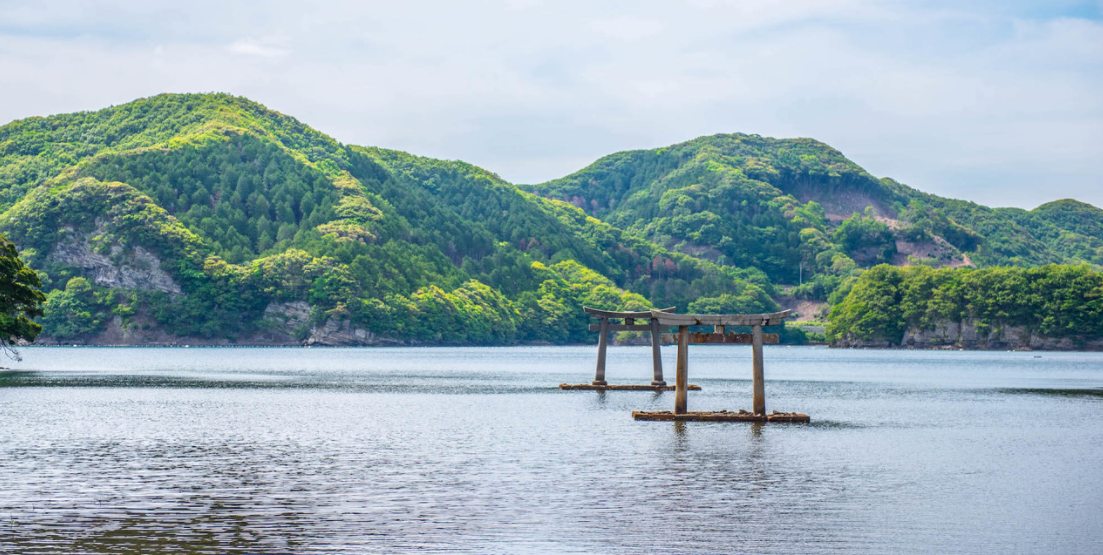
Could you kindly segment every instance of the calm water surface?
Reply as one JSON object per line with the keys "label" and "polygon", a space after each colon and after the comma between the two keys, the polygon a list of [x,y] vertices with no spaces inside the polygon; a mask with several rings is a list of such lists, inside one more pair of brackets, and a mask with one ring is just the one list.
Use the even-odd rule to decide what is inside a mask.
{"label": "calm water surface", "polygon": [[[672,409],[673,393],[559,391],[556,384],[591,381],[595,347],[533,347],[529,348],[321,349],[194,349],[29,348],[0,375],[0,553],[386,553],[423,552],[528,553],[1103,553],[1103,353],[895,352],[766,347],[767,409],[810,413],[812,425],[634,422],[630,411]],[[691,410],[750,408],[750,349],[745,347],[696,346],[690,351],[690,381],[704,388],[689,395]],[[647,383],[650,379],[649,347],[611,347],[608,374],[611,383]],[[665,361],[671,383],[674,350],[667,349]]]}

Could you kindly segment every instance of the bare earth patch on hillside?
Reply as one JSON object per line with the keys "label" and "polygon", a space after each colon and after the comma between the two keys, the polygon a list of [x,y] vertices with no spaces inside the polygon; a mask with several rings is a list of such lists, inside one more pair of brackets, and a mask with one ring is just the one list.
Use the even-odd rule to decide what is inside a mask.
{"label": "bare earth patch on hillside", "polygon": [[968,255],[961,253],[941,237],[935,236],[929,241],[913,242],[901,239],[896,240],[897,254],[892,258],[891,263],[897,266],[903,266],[912,265],[921,260],[935,260],[937,267],[944,267],[957,268],[974,266]]}
{"label": "bare earth patch on hillside", "polygon": [[828,194],[823,191],[809,187],[797,187],[792,193],[802,204],[813,200],[823,207],[826,220],[837,223],[850,217],[855,213],[862,214],[867,207],[873,207],[880,219],[895,215],[892,210],[866,193],[857,191],[835,191]]}
{"label": "bare earth patch on hillside", "polygon": [[819,313],[828,308],[828,303],[821,301],[802,299],[789,296],[779,295],[776,299],[782,310],[792,310],[791,315],[785,320],[788,322],[796,322],[817,321],[822,320]]}

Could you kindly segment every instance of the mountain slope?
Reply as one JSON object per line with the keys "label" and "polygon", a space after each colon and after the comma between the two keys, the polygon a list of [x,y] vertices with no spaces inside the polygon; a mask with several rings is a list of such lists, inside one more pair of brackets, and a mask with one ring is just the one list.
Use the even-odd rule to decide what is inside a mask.
{"label": "mountain slope", "polygon": [[889,179],[877,179],[827,145],[810,139],[772,139],[753,135],[731,134],[710,136],[659,149],[618,153],[602,158],[585,169],[564,178],[521,188],[546,197],[565,200],[590,214],[677,251],[735,266],[760,268],[777,282],[813,281],[797,292],[822,299],[858,268],[882,262],[950,266],[1013,264],[1027,266],[1064,262],[1098,261],[1093,254],[1063,247],[1054,240],[1060,228],[1042,229],[1057,211],[1040,208],[1040,215],[1027,218],[1009,209],[992,209],[972,203],[922,193]]}
{"label": "mountain slope", "polygon": [[1103,237],[1103,210],[1089,204],[1070,199],[1064,199],[1040,205],[1031,212],[1062,229],[1079,234],[1086,237],[1098,238]]}
{"label": "mountain slope", "polygon": [[312,341],[326,343],[368,343],[393,340],[500,343],[522,340],[582,341],[591,339],[581,304],[646,308],[650,299],[684,306],[697,297],[727,298],[750,310],[773,309],[770,285],[761,273],[725,268],[656,246],[587,216],[572,206],[523,193],[490,173],[466,164],[425,159],[393,151],[344,146],[288,117],[247,100],[226,95],[164,95],[97,112],[34,118],[0,127],[0,197],[6,209],[0,229],[18,243],[48,285],[46,332],[58,340],[138,342],[189,337],[209,341]]}
{"label": "mountain slope", "polygon": [[1084,260],[1096,265],[1103,265],[1103,209],[1071,199],[1065,199],[1044,204],[1028,212],[1011,209],[1008,210],[1009,215],[1043,241],[1052,249],[1073,260]]}

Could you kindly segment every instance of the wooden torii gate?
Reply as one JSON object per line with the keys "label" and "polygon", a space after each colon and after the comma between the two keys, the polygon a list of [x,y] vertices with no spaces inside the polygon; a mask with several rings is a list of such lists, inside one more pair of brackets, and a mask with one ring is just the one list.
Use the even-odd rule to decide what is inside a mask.
{"label": "wooden torii gate", "polygon": [[[607,311],[583,306],[583,310],[592,316],[599,319],[599,323],[589,325],[590,331],[599,331],[598,350],[595,377],[591,384],[561,384],[560,389],[611,390],[634,390],[667,391],[674,389],[664,381],[661,355],[661,326],[655,314],[673,314],[674,307],[650,311]],[[653,379],[650,385],[609,385],[605,379],[605,366],[609,331],[648,331],[651,335],[653,366]],[[636,319],[646,319],[650,322],[646,324],[637,324]],[[700,390],[699,386],[687,384],[687,389]],[[619,324],[610,322],[614,319],[622,319],[623,323]]]}
{"label": "wooden torii gate", "polygon": [[[780,325],[791,311],[787,310],[781,312],[762,314],[731,314],[715,315],[675,314],[664,311],[651,311],[651,323],[666,326],[678,326],[678,334],[663,334],[663,342],[674,342],[675,336],[678,344],[674,410],[653,412],[645,411],[632,412],[635,420],[754,421],[803,422],[811,421],[807,415],[796,413],[766,413],[764,382],[763,343],[779,343],[779,334],[763,334],[762,327]],[[688,346],[692,344],[752,344],[753,413],[742,410],[737,412],[721,411],[688,411]],[[726,333],[726,326],[752,326],[752,334]],[[715,330],[711,333],[689,333],[688,328],[696,325],[713,325]]]}

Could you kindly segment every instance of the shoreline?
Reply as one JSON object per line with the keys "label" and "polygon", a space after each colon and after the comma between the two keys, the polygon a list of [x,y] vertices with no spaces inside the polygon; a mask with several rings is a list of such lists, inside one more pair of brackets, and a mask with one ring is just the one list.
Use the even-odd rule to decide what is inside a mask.
{"label": "shoreline", "polygon": [[[423,343],[394,341],[369,344],[331,345],[327,344],[277,343],[154,343],[134,344],[78,343],[29,344],[13,346],[17,348],[199,348],[243,348],[258,349],[317,348],[321,349],[340,348],[497,348],[520,347],[596,347],[596,343],[570,343],[556,344],[544,342],[527,342],[508,344]],[[967,347],[951,345],[926,347],[906,346],[835,346],[825,343],[807,343],[805,344],[780,344],[775,347],[818,347],[836,350],[911,351],[945,351],[1010,352],[1103,352],[1103,347],[1093,346],[1082,348],[983,347]],[[616,347],[629,346],[647,346],[633,343],[611,344]]]}

